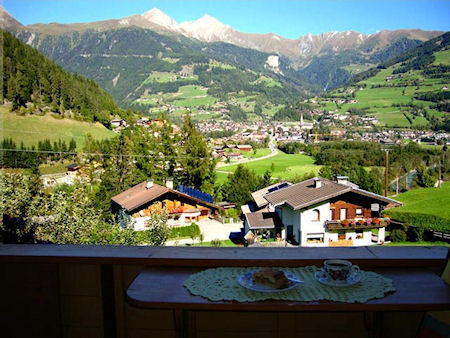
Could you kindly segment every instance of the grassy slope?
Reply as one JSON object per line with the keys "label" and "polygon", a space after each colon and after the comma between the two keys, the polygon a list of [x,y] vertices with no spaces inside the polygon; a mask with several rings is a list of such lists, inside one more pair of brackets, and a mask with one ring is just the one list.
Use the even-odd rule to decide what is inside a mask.
{"label": "grassy slope", "polygon": [[404,203],[405,205],[394,210],[397,212],[414,212],[433,215],[438,215],[447,219],[450,221],[450,208],[448,207],[450,204],[450,182],[445,182],[441,188],[425,188],[412,190],[395,197],[395,199]]}
{"label": "grassy slope", "polygon": [[42,116],[20,116],[14,113],[10,113],[5,105],[0,107],[1,134],[2,138],[11,138],[19,145],[22,140],[26,146],[37,145],[38,141],[49,139],[52,141],[60,139],[65,140],[67,145],[73,137],[77,144],[78,149],[83,148],[85,136],[89,133],[96,139],[113,138],[116,134],[98,123],[93,124],[87,122],[83,122],[71,119],[55,119],[49,114]]}
{"label": "grassy slope", "polygon": [[[273,162],[274,166],[274,170],[271,176],[282,179],[287,179],[295,177],[297,175],[303,175],[312,171],[317,173],[321,167],[314,164],[313,158],[302,154],[295,154],[293,155],[280,152],[275,156],[264,160],[251,162],[244,165],[258,174],[262,175],[266,170],[270,170]],[[237,165],[232,165],[219,168],[220,171],[226,171],[233,172],[237,167]],[[222,173],[218,173],[217,178],[219,182],[223,181],[227,175]]]}
{"label": "grassy slope", "polygon": [[[366,83],[367,87],[362,90],[357,91],[356,96],[357,104],[343,104],[340,112],[344,112],[353,107],[361,108],[370,107],[371,115],[376,116],[383,125],[390,126],[409,127],[411,125],[403,114],[409,108],[399,107],[392,107],[393,104],[406,104],[412,101],[414,103],[421,103],[426,107],[428,112],[434,114],[443,115],[429,108],[431,102],[419,101],[414,99],[415,94],[431,91],[441,90],[444,85],[449,85],[442,83],[442,79],[424,78],[419,71],[411,71],[405,74],[402,78],[386,81],[386,77],[392,75],[392,71],[399,66],[395,65],[386,69],[382,70],[376,75],[360,83]],[[393,87],[371,88],[372,85],[383,85],[401,83],[405,81],[414,81],[419,80],[419,86],[408,85],[403,93],[404,87]],[[450,50],[435,53],[436,59],[435,64],[450,64]],[[412,119],[412,114],[406,113],[413,121],[413,126],[427,125],[428,123],[424,117],[416,117]],[[334,104],[330,104],[329,109],[333,109]]]}

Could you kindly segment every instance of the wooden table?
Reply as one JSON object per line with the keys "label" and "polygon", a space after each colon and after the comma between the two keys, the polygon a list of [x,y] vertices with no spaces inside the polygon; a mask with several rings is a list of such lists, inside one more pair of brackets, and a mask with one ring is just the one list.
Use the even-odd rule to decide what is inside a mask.
{"label": "wooden table", "polygon": [[434,273],[424,268],[383,268],[369,269],[392,279],[396,290],[383,298],[371,300],[366,303],[345,303],[325,301],[306,302],[271,300],[252,302],[221,301],[213,302],[199,296],[193,296],[182,284],[192,274],[203,269],[186,267],[180,268],[170,267],[168,268],[149,268],[141,272],[129,287],[127,291],[127,300],[132,306],[155,309],[172,309],[178,312],[180,336],[191,336],[183,330],[186,330],[183,319],[193,321],[192,317],[186,319],[185,312],[194,313],[190,310],[225,311],[245,311],[306,312],[325,311],[338,312],[363,311],[367,329],[374,336],[378,336],[376,331],[380,324],[381,317],[376,314],[388,311],[413,311],[450,310],[450,286]]}
{"label": "wooden table", "polygon": [[374,271],[392,279],[397,291],[381,299],[376,299],[363,303],[346,303],[318,301],[314,302],[306,302],[271,300],[243,303],[232,301],[221,301],[213,302],[199,296],[194,296],[183,286],[183,282],[193,273],[202,270],[198,268],[152,268],[142,271],[129,287],[127,291],[127,300],[132,305],[143,308],[198,309],[211,310],[268,311],[415,311],[450,310],[450,287],[438,276],[432,272],[422,268],[410,268],[404,269],[394,268],[372,269]]}

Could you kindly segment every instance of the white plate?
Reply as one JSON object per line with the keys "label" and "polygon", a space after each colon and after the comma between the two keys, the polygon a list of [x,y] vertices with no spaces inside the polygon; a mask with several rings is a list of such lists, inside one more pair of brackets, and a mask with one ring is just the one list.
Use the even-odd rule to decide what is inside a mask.
{"label": "white plate", "polygon": [[281,292],[289,290],[294,288],[303,282],[295,275],[289,272],[283,271],[289,281],[289,284],[287,288],[280,289],[276,289],[263,285],[256,283],[254,283],[252,279],[252,275],[254,271],[250,271],[241,275],[237,278],[238,283],[245,288],[255,291],[264,292]]}
{"label": "white plate", "polygon": [[354,285],[360,282],[361,280],[361,274],[359,273],[354,273],[348,276],[347,280],[343,281],[334,281],[330,279],[324,270],[320,270],[315,273],[315,276],[316,280],[323,284],[328,286],[332,286],[345,287]]}

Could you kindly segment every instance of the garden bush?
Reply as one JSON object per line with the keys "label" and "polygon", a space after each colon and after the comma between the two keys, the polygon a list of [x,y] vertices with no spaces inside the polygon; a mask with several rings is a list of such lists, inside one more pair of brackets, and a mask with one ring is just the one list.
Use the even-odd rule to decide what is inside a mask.
{"label": "garden bush", "polygon": [[211,246],[214,247],[220,247],[222,243],[221,242],[219,239],[213,239],[211,242]]}
{"label": "garden bush", "polygon": [[424,230],[426,230],[422,227],[409,226],[407,234],[408,240],[409,241],[415,242],[420,241],[422,241],[424,236]]}
{"label": "garden bush", "polygon": [[389,216],[392,218],[411,225],[425,229],[432,229],[438,231],[450,232],[450,220],[446,218],[436,215],[423,214],[419,213],[409,212],[402,212],[394,210],[389,210]]}
{"label": "garden bush", "polygon": [[394,229],[391,233],[391,238],[392,242],[402,242],[406,241],[407,236],[404,230],[398,229]]}

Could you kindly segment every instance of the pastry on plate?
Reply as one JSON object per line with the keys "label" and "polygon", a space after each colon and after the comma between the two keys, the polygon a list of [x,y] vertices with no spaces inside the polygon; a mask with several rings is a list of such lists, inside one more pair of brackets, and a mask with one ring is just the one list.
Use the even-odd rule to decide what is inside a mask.
{"label": "pastry on plate", "polygon": [[266,286],[276,289],[281,289],[289,287],[289,281],[285,275],[283,271],[271,268],[265,268],[260,270],[256,271],[252,274],[252,278],[253,282]]}

